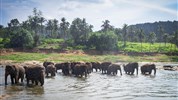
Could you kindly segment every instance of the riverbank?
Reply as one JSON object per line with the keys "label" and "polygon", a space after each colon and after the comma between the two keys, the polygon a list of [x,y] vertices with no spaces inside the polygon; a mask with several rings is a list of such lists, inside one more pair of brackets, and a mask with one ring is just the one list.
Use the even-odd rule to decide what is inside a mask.
{"label": "riverbank", "polygon": [[0,60],[2,61],[6,60],[10,60],[13,62],[20,62],[31,61],[33,60],[43,62],[46,60],[52,61],[55,62],[60,62],[71,61],[69,62],[76,61],[84,61],[86,62],[97,61],[104,62],[102,61],[120,62],[178,62],[178,56],[174,55],[170,55],[157,53],[152,54],[142,53],[138,54],[130,53],[132,54],[124,53],[111,52],[109,53],[105,52],[105,53],[101,55],[102,54],[96,54],[96,52],[92,51],[89,52],[91,53],[87,53],[79,50],[74,50],[76,51],[69,51],[58,53],[55,52],[53,53],[39,52],[41,53],[27,52],[13,52],[1,53],[0,56]]}

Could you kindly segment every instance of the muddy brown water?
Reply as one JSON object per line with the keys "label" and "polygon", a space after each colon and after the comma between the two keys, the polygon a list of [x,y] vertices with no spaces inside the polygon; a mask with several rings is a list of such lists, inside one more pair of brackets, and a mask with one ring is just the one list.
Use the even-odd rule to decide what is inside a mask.
{"label": "muddy brown water", "polygon": [[156,76],[150,75],[145,76],[140,74],[140,69],[138,75],[139,76],[135,75],[130,76],[125,74],[124,73],[122,69],[123,74],[121,77],[120,74],[119,74],[115,76],[105,75],[100,72],[94,72],[90,74],[87,78],[79,78],[72,76],[63,76],[63,75],[60,70],[55,77],[51,78],[45,78],[45,83],[43,87],[39,86],[29,87],[26,86],[26,82],[25,80],[24,84],[17,85],[13,85],[13,87],[10,83],[10,77],[8,77],[8,84],[10,85],[5,86],[4,83],[4,68],[0,67],[0,93],[1,97],[3,95],[0,99],[9,100],[107,100],[130,100],[178,100],[178,71],[170,71],[158,69],[157,72]]}

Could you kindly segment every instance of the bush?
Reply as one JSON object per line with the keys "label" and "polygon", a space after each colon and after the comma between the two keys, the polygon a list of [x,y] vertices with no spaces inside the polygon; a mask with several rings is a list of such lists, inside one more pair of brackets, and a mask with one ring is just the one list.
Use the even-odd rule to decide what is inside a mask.
{"label": "bush", "polygon": [[91,35],[90,40],[89,38],[89,43],[90,47],[95,47],[97,51],[98,50],[103,51],[105,50],[110,51],[108,50],[113,50],[117,49],[117,42],[118,38],[117,35],[114,34],[114,32],[110,31],[105,33],[101,32],[102,33],[97,32]]}
{"label": "bush", "polygon": [[10,40],[10,46],[14,48],[20,47],[25,48],[33,48],[34,41],[32,36],[30,32],[24,29],[19,29],[18,31],[14,33],[14,34]]}

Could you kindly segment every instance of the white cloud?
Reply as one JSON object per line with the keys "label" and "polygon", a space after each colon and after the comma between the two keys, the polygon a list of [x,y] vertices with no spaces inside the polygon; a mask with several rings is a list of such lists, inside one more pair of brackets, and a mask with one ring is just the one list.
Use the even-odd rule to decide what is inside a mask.
{"label": "white cloud", "polygon": [[[147,22],[162,21],[173,20],[177,20],[177,16],[178,14],[176,10],[177,9],[172,9],[168,7],[167,6],[167,5],[176,4],[176,0],[50,0],[52,1],[44,0],[31,0],[30,2],[32,3],[28,4],[28,0],[25,1],[27,2],[23,2],[20,7],[16,7],[17,5],[12,4],[8,4],[8,6],[16,6],[11,8],[6,9],[8,13],[11,18],[17,18],[21,20],[25,20],[26,17],[31,14],[33,8],[36,7],[43,12],[44,17],[48,19],[52,19],[55,18],[59,20],[63,17],[67,17],[65,18],[71,23],[72,20],[77,17],[84,18],[86,18],[87,22],[90,24],[94,25],[94,30],[99,30],[102,23],[102,21],[107,19],[111,22],[110,24],[115,26],[116,27],[123,27],[121,26],[125,23],[130,24],[142,23]],[[23,4],[24,6],[23,8],[22,6]],[[28,6],[31,5],[33,6]]]}

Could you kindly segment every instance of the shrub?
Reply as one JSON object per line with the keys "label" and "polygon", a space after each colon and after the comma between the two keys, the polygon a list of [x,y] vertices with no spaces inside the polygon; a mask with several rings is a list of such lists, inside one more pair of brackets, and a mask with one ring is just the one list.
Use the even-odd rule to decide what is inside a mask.
{"label": "shrub", "polygon": [[32,48],[34,43],[33,37],[32,36],[30,32],[24,29],[19,29],[18,31],[14,33],[14,34],[10,40],[10,46],[14,48],[20,47],[25,48]]}
{"label": "shrub", "polygon": [[89,43],[90,47],[95,47],[97,51],[98,50],[103,51],[105,50],[109,50],[107,51],[117,49],[117,42],[118,38],[117,35],[113,34],[115,33],[111,31],[107,32],[103,33],[105,32],[99,32],[101,33],[97,32],[95,33],[90,36]]}

